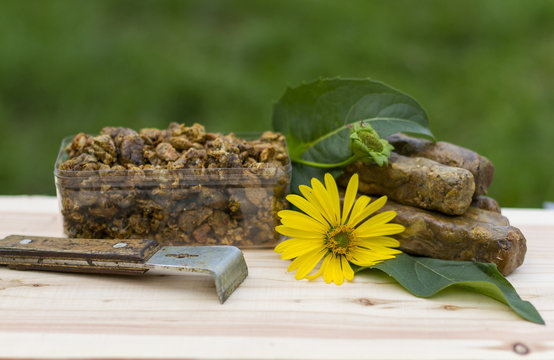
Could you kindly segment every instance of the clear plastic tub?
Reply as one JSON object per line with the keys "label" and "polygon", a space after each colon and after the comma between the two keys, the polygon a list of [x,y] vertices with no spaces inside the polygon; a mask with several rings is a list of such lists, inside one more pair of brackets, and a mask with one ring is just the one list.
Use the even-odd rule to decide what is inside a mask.
{"label": "clear plastic tub", "polygon": [[288,193],[291,171],[290,160],[287,165],[273,164],[258,168],[204,168],[99,170],[63,170],[58,167],[68,158],[66,148],[74,137],[67,137],[62,143],[54,171],[58,200],[63,218],[64,230],[67,236],[82,238],[153,238],[163,245],[233,245],[245,248],[261,248],[274,246],[280,238],[274,229],[279,222],[276,212],[287,207],[285,197]]}

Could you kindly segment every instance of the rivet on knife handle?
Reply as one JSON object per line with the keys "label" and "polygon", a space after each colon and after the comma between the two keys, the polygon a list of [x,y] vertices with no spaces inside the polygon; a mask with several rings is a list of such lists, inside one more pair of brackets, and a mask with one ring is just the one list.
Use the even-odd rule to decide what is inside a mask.
{"label": "rivet on knife handle", "polygon": [[216,291],[222,304],[247,276],[248,270],[242,253],[238,248],[231,246],[172,246],[160,247],[156,241],[144,239],[81,239],[12,235],[0,240],[0,264],[19,270],[43,270],[75,272],[121,274],[142,274],[151,269],[165,269],[207,273],[214,276]]}

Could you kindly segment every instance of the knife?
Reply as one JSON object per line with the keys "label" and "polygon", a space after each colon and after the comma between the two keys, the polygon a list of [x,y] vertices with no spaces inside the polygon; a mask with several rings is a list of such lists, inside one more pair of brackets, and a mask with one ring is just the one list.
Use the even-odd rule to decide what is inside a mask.
{"label": "knife", "polygon": [[242,252],[234,246],[161,246],[154,240],[146,239],[87,239],[13,235],[0,240],[0,264],[16,270],[43,270],[69,272],[140,275],[151,269],[163,269],[207,273],[214,277],[216,292],[222,304],[247,276],[248,270]]}

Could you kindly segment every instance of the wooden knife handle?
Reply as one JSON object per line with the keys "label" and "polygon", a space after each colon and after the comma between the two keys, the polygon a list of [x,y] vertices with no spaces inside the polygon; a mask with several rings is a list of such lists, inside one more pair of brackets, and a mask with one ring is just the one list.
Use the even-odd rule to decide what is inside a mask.
{"label": "wooden knife handle", "polygon": [[147,271],[142,264],[152,256],[160,247],[156,241],[144,239],[86,239],[12,235],[0,240],[0,264],[19,270],[42,270],[95,273],[126,274],[141,274]]}

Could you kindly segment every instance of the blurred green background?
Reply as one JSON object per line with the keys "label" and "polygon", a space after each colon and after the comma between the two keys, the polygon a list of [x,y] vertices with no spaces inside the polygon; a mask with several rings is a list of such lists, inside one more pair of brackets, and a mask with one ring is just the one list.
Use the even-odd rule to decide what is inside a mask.
{"label": "blurred green background", "polygon": [[166,127],[169,122],[202,123],[211,131],[254,131],[270,129],[272,105],[288,86],[322,77],[372,77],[413,95],[428,111],[431,128],[437,138],[471,148],[488,157],[497,167],[490,194],[506,207],[541,207],[544,200],[554,200],[554,166],[552,141],[554,134],[554,1],[489,0],[419,1],[287,1],[229,1],[101,0],[93,1],[3,0],[0,5],[0,194],[55,194],[52,170],[62,137],[79,132],[98,133],[103,126]]}

